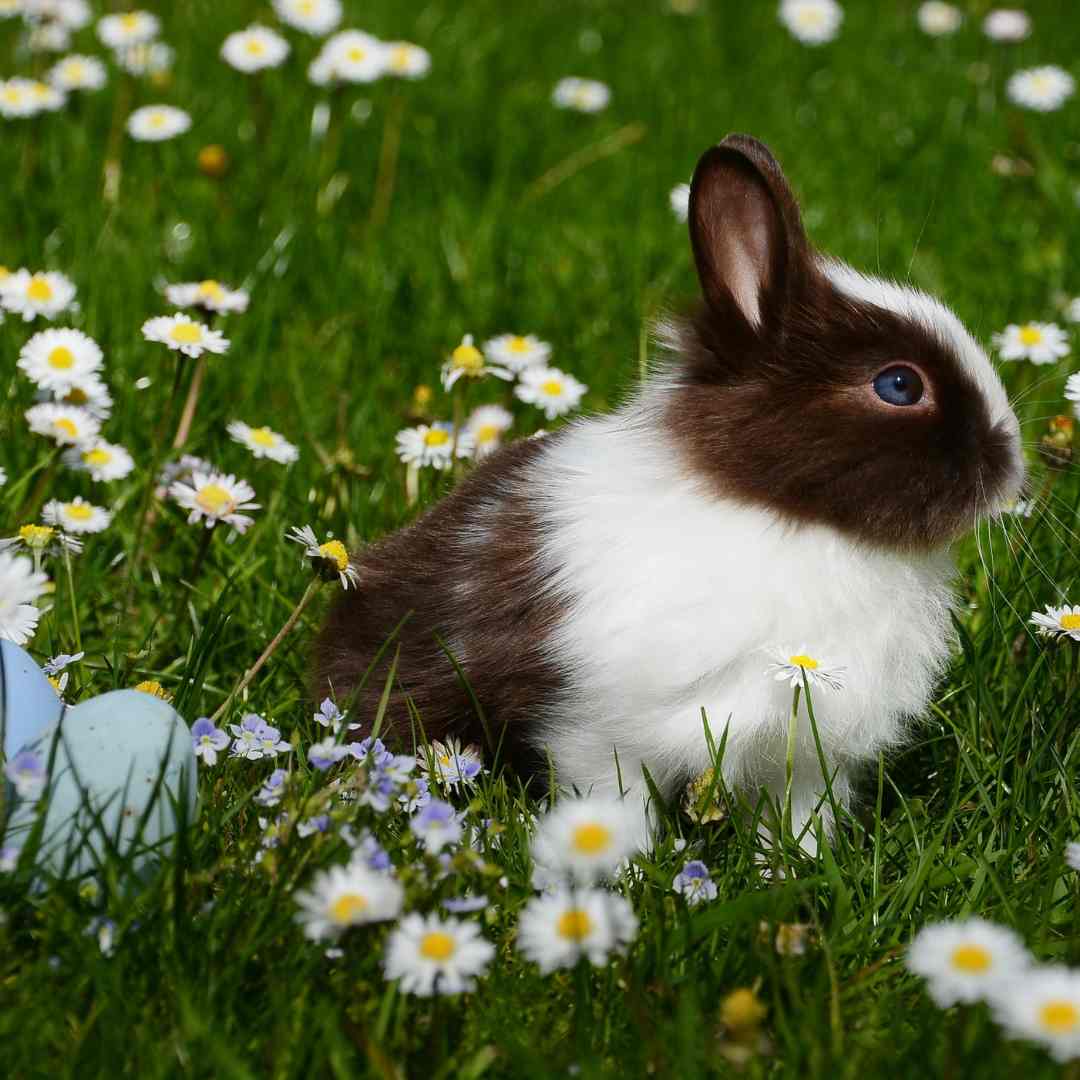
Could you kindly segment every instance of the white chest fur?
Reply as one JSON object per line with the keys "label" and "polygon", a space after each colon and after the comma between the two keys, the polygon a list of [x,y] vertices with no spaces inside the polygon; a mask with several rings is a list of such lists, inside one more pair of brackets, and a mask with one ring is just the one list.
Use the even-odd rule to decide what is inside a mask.
{"label": "white chest fur", "polygon": [[[555,660],[570,677],[571,691],[550,710],[536,738],[552,755],[563,784],[584,790],[614,785],[616,747],[625,787],[639,779],[642,762],[668,793],[709,764],[702,722],[703,708],[715,735],[729,729],[723,771],[729,784],[774,789],[781,783],[792,689],[766,675],[770,649],[807,650],[825,664],[844,668],[842,691],[816,690],[814,704],[821,740],[831,766],[842,769],[839,789],[846,794],[846,768],[901,740],[904,719],[923,710],[948,655],[951,563],[946,554],[906,555],[866,549],[823,527],[786,525],[769,512],[714,498],[684,468],[673,446],[640,403],[613,415],[580,423],[536,462],[530,484],[545,526],[541,557],[549,588],[556,591],[568,612],[554,638]],[[809,799],[822,785],[816,750],[807,725],[802,726],[797,766]]]}

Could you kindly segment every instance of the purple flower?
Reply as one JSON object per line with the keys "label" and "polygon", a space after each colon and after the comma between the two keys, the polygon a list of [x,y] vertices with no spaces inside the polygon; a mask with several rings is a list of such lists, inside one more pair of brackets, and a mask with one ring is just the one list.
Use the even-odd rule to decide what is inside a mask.
{"label": "purple flower", "polygon": [[6,764],[4,771],[8,779],[12,782],[19,797],[34,800],[40,796],[44,788],[46,780],[45,764],[35,751],[25,750],[19,753]]}
{"label": "purple flower", "polygon": [[268,724],[257,714],[246,714],[239,725],[229,725],[234,738],[231,752],[232,756],[255,761],[264,757],[276,757],[277,753],[289,751],[291,747],[288,743],[281,740],[279,730]]}
{"label": "purple flower", "polygon": [[711,879],[707,868],[704,863],[699,860],[691,860],[686,863],[681,871],[675,878],[673,882],[673,890],[682,895],[688,904],[695,905],[704,901],[710,901],[716,898],[718,892],[717,887]]}
{"label": "purple flower", "polygon": [[10,872],[16,868],[21,849],[13,845],[7,845],[0,848],[0,872]]}
{"label": "purple flower", "polygon": [[203,717],[198,719],[192,726],[191,732],[195,757],[201,757],[207,766],[212,766],[216,764],[219,752],[224,750],[228,746],[230,739],[228,734],[214,725],[208,718]]}
{"label": "purple flower", "polygon": [[262,787],[255,797],[255,801],[265,807],[272,807],[279,804],[284,794],[288,776],[286,770],[276,768],[264,783]]}
{"label": "purple flower", "polygon": [[328,815],[322,814],[297,823],[296,830],[300,837],[306,837],[316,832],[328,832],[330,825],[330,819]]}
{"label": "purple flower", "polygon": [[42,670],[46,676],[58,676],[67,666],[80,660],[84,657],[85,652],[79,652],[75,654],[59,654],[52,658],[42,665]]}
{"label": "purple flower", "polygon": [[398,802],[406,812],[410,814],[430,803],[431,797],[428,781],[425,777],[410,778],[410,782],[398,796]]}
{"label": "purple flower", "polygon": [[467,896],[460,898],[450,898],[442,901],[442,907],[454,914],[469,913],[485,908],[488,904],[487,898],[482,896],[474,897]]}
{"label": "purple flower", "polygon": [[455,812],[451,805],[440,800],[433,799],[410,819],[410,829],[428,852],[437,853],[447,846],[457,843],[462,835],[461,815]]}
{"label": "purple flower", "polygon": [[369,737],[358,743],[350,743],[347,749],[358,762],[363,763],[370,758],[376,766],[381,765],[393,756],[386,748],[380,739]]}
{"label": "purple flower", "polygon": [[308,751],[308,760],[318,771],[325,771],[341,760],[349,752],[346,748],[339,745],[333,736],[329,736],[319,742],[312,745]]}
{"label": "purple flower", "polygon": [[377,871],[385,871],[390,869],[392,865],[389,855],[381,846],[369,829],[363,829],[359,835],[355,834],[349,826],[345,824],[340,831],[340,835],[352,850],[350,862],[360,864]]}

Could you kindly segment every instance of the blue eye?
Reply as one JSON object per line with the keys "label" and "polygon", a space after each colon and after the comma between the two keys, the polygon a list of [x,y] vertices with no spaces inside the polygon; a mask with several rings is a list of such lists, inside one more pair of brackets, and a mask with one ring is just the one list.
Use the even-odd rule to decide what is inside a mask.
{"label": "blue eye", "polygon": [[900,406],[909,406],[918,403],[923,397],[924,389],[922,380],[915,370],[907,366],[897,365],[886,369],[877,375],[873,381],[873,387],[879,398],[891,405]]}

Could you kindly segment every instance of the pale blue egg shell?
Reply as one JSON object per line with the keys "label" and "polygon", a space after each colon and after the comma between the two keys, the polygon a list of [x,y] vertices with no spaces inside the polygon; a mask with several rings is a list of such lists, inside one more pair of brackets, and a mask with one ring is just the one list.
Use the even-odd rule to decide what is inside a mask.
{"label": "pale blue egg shell", "polygon": [[58,696],[39,666],[23,649],[8,640],[0,640],[0,692],[2,696],[3,746],[5,755],[10,758],[23,746],[35,739],[59,719],[63,706]]}
{"label": "pale blue egg shell", "polygon": [[[170,705],[156,696],[133,690],[121,690],[107,693],[67,708],[60,723],[60,739],[55,739],[56,727],[42,734],[30,747],[47,759],[55,742],[51,792],[38,861],[58,874],[80,875],[93,869],[113,844],[139,870],[154,854],[145,849],[155,844],[163,851],[177,831],[179,803],[186,803],[186,821],[194,820],[196,768],[190,728]],[[5,842],[21,847],[35,818],[35,806],[22,800],[12,816],[11,832]],[[100,814],[98,827],[88,805]],[[145,815],[141,837],[136,834]]]}

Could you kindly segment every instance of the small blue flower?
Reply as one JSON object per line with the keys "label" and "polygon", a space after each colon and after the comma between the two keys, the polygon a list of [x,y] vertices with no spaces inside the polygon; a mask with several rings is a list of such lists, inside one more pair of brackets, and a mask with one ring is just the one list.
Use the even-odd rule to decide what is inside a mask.
{"label": "small blue flower", "polygon": [[462,835],[461,815],[455,812],[451,805],[440,800],[433,799],[410,819],[410,829],[427,851],[437,853],[447,846],[457,843]]}
{"label": "small blue flower", "polygon": [[266,807],[272,807],[279,804],[284,794],[288,776],[287,770],[275,769],[256,795],[254,800],[260,805]]}
{"label": "small blue flower", "polygon": [[296,829],[299,836],[303,838],[318,832],[324,833],[328,831],[330,826],[330,820],[329,815],[323,814],[298,822]]}
{"label": "small blue flower", "polygon": [[207,718],[203,717],[198,719],[192,726],[191,731],[195,756],[202,758],[206,765],[211,766],[216,765],[218,753],[226,748],[230,741],[229,734],[218,728]]}
{"label": "small blue flower", "polygon": [[487,898],[482,896],[474,897],[468,896],[460,898],[449,898],[442,901],[442,907],[454,914],[470,913],[483,909],[489,904]]}
{"label": "small blue flower", "polygon": [[15,755],[6,765],[4,770],[5,774],[14,786],[18,797],[32,800],[37,799],[43,791],[46,780],[45,763],[35,751],[25,750]]}
{"label": "small blue flower", "polygon": [[81,651],[75,654],[60,654],[50,659],[41,667],[45,675],[53,677],[60,675],[70,664],[80,661],[84,657],[85,653]]}
{"label": "small blue flower", "polygon": [[691,860],[686,863],[673,882],[673,891],[682,895],[689,906],[715,899],[718,893],[717,887],[711,879],[706,865],[699,860]]}

